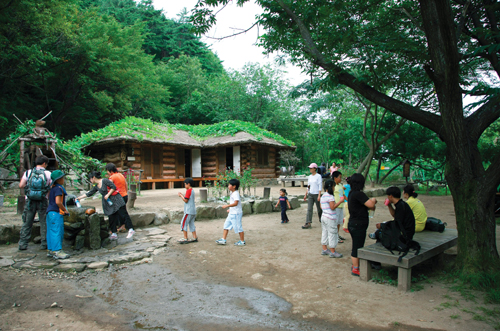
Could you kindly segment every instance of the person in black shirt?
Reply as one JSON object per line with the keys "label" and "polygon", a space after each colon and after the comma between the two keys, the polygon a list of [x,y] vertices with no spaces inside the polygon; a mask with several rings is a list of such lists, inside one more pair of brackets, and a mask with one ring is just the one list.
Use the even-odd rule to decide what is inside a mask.
{"label": "person in black shirt", "polygon": [[366,180],[362,174],[356,173],[350,177],[351,192],[349,193],[348,200],[348,207],[350,215],[348,229],[352,239],[352,253],[351,251],[352,266],[351,271],[353,276],[360,276],[359,267],[358,249],[364,247],[366,236],[366,231],[369,223],[368,210],[375,210],[375,206],[378,201],[374,198],[370,198],[362,191]]}
{"label": "person in black shirt", "polygon": [[[401,191],[398,187],[389,187],[386,191],[388,203],[387,204],[390,213],[394,218],[394,220],[401,233],[400,240],[404,243],[408,243],[412,240],[415,233],[415,220],[414,215],[409,205],[401,199]],[[370,238],[377,239],[377,233],[379,230],[374,234],[370,234]],[[376,224],[377,229],[380,229],[380,223]]]}

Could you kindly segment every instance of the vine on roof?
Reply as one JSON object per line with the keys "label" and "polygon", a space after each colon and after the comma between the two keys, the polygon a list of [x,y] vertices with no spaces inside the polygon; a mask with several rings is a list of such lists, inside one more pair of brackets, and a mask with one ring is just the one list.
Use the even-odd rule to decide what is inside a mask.
{"label": "vine on roof", "polygon": [[179,124],[172,126],[176,129],[187,131],[192,136],[197,139],[201,140],[213,137],[219,137],[229,135],[233,136],[238,132],[242,131],[253,135],[258,140],[262,140],[263,137],[273,139],[287,146],[294,146],[293,142],[284,138],[279,135],[263,129],[251,123],[237,120],[230,120],[209,125],[208,124],[192,125]]}

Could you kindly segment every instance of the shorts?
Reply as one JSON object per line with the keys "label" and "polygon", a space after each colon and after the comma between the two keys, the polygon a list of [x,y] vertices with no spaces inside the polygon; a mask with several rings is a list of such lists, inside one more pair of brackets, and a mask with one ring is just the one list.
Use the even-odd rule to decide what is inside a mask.
{"label": "shorts", "polygon": [[244,232],[242,226],[242,213],[238,213],[240,214],[228,214],[228,216],[224,224],[224,230],[229,230],[234,229],[234,232],[237,234],[241,232]]}
{"label": "shorts", "polygon": [[336,208],[336,210],[335,210],[337,215],[336,224],[338,225],[342,225],[343,223],[344,216],[343,214],[344,208]]}
{"label": "shorts", "polygon": [[196,217],[196,214],[192,215],[188,214],[184,214],[184,215],[181,221],[181,231],[188,231],[188,227],[191,232],[195,232],[196,230],[194,222]]}

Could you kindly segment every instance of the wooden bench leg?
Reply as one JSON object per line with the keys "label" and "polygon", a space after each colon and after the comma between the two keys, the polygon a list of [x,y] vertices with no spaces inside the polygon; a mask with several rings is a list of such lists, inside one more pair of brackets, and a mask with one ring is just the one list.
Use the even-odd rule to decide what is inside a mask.
{"label": "wooden bench leg", "polygon": [[398,290],[405,291],[405,292],[409,290],[410,290],[411,284],[411,268],[408,269],[400,267],[398,269]]}
{"label": "wooden bench leg", "polygon": [[152,190],[155,190],[156,188],[156,184],[154,181],[152,184]]}
{"label": "wooden bench leg", "polygon": [[285,181],[281,181],[283,182],[281,183],[283,188],[285,187]]}
{"label": "wooden bench leg", "polygon": [[203,185],[203,183],[200,179],[199,183],[199,187],[203,187],[202,183]]}
{"label": "wooden bench leg", "polygon": [[304,181],[301,181],[300,183],[300,187],[304,187]]}
{"label": "wooden bench leg", "polygon": [[359,259],[360,263],[359,267],[360,273],[360,279],[363,281],[369,281],[371,278],[371,267],[367,260],[363,259]]}

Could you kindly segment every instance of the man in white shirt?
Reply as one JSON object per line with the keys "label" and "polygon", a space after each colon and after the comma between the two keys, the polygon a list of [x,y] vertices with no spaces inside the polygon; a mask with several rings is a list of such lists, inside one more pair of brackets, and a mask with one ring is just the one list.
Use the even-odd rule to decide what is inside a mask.
{"label": "man in white shirt", "polygon": [[318,167],[316,163],[311,163],[309,167],[311,175],[308,178],[308,188],[304,197],[304,201],[308,200],[308,208],[306,218],[306,222],[302,229],[309,229],[312,227],[311,222],[312,224],[313,207],[315,203],[316,205],[318,215],[321,223],[321,219],[322,211],[320,201],[321,197],[322,183],[323,183],[322,178],[317,172]]}
{"label": "man in white shirt", "polygon": [[[26,171],[21,179],[19,186],[21,188],[28,186],[35,176],[37,171],[43,171],[45,178],[45,182],[42,183],[44,187],[38,192],[33,192],[40,196],[36,199],[30,199],[29,195],[27,195],[25,206],[22,217],[23,223],[20,233],[19,250],[26,250],[31,236],[31,232],[34,219],[37,212],[39,217],[41,241],[40,249],[43,250],[47,249],[46,234],[46,212],[48,205],[48,194],[52,182],[51,179],[51,174],[49,171],[45,170],[50,160],[46,156],[42,155],[36,158],[35,163],[36,164],[35,173],[31,170]],[[35,190],[33,187],[31,191]]]}

